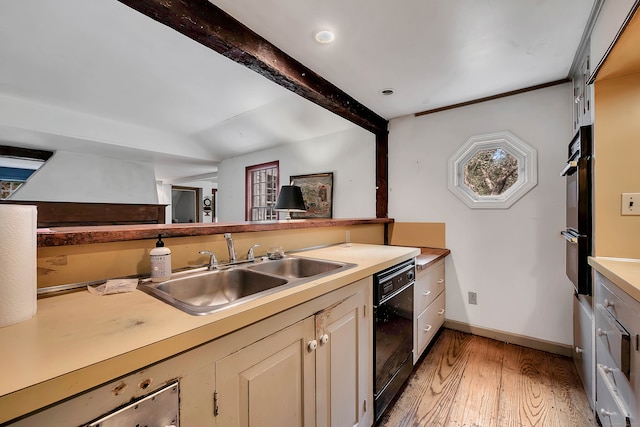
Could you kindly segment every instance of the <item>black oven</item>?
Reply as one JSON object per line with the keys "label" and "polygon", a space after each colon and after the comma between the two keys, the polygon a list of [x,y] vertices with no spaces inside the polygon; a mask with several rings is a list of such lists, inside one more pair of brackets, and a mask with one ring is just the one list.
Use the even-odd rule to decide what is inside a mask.
{"label": "black oven", "polygon": [[415,276],[415,263],[412,259],[380,272],[374,275],[374,408],[375,422],[379,419],[411,373],[413,368],[413,291]]}
{"label": "black oven", "polygon": [[566,274],[572,282],[578,294],[592,295],[592,282],[588,259],[592,251],[592,126],[582,126],[574,137],[568,147],[568,161],[561,174],[566,177],[566,229],[560,233],[566,238]]}

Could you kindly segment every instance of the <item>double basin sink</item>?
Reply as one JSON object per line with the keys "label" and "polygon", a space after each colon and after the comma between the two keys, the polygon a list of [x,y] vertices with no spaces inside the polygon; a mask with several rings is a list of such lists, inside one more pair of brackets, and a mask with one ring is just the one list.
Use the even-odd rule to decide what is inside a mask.
{"label": "double basin sink", "polygon": [[175,274],[172,279],[158,283],[145,280],[140,283],[139,289],[191,315],[206,315],[259,298],[264,296],[354,267],[354,264],[299,257],[288,256],[277,260],[269,260],[221,267],[212,271],[201,269]]}

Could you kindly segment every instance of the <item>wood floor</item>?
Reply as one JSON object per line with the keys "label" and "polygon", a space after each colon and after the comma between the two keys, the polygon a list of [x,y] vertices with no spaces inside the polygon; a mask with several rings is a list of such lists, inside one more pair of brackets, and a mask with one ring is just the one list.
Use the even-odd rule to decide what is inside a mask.
{"label": "wood floor", "polygon": [[377,427],[405,427],[410,426],[433,427],[521,427],[537,426],[544,427],[582,427],[597,426],[571,358],[551,354],[447,329],[443,329],[427,354],[416,367],[403,392],[390,410],[377,422]]}

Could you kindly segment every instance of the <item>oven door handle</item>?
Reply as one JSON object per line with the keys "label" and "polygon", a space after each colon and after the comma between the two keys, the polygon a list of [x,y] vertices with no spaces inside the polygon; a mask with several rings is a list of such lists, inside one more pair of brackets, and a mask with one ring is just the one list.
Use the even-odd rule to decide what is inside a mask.
{"label": "oven door handle", "polygon": [[399,294],[405,291],[409,288],[413,286],[414,282],[409,282],[411,283],[407,284],[401,288],[394,291],[393,293],[386,295],[382,298],[380,300],[377,307],[375,304],[373,308],[377,308],[380,304],[381,305],[385,303]]}
{"label": "oven door handle", "polygon": [[574,235],[566,231],[561,231],[561,234],[567,241],[568,242],[572,244],[577,244],[578,242],[578,238]]}
{"label": "oven door handle", "polygon": [[574,160],[568,162],[567,163],[564,169],[562,170],[561,175],[562,176],[566,176],[572,174],[569,172],[573,172],[577,167],[578,166],[578,162]]}

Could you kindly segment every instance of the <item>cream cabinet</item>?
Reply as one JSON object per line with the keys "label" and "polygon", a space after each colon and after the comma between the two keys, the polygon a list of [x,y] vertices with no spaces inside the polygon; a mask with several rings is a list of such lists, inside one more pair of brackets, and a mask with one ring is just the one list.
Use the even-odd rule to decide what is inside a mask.
{"label": "cream cabinet", "polygon": [[413,363],[415,364],[444,322],[445,316],[445,263],[444,258],[429,266],[421,267],[420,256],[416,260],[416,276],[414,288],[414,358]]}
{"label": "cream cabinet", "polygon": [[316,400],[317,426],[338,427],[370,426],[372,422],[372,402],[368,397],[371,388],[372,368],[372,360],[371,333],[372,321],[366,300],[366,292],[362,289],[347,299],[315,315],[317,348],[316,353]]}
{"label": "cream cabinet", "polygon": [[577,68],[573,72],[572,76],[573,94],[574,105],[573,106],[573,130],[574,134],[583,126],[589,125],[593,123],[593,111],[592,106],[593,90],[593,86],[588,83],[591,73],[590,58],[587,46],[578,56]]}
{"label": "cream cabinet", "polygon": [[596,368],[596,412],[603,427],[623,426],[640,427],[639,411],[640,405],[640,352],[638,342],[640,334],[640,303],[631,297],[597,271],[595,277],[595,298],[594,302],[595,322]]}
{"label": "cream cabinet", "polygon": [[[89,425],[109,413],[139,401],[168,386],[179,396],[179,418],[163,425],[210,427],[225,427],[238,426],[371,427],[373,418],[372,349],[372,277],[367,277],[224,336],[169,359],[154,364],[6,425],[14,427]],[[154,418],[145,418],[139,425],[158,425]],[[153,416],[158,415],[158,410],[152,410]]]}
{"label": "cream cabinet", "polygon": [[630,17],[632,13],[637,6],[638,0],[604,0],[596,20],[590,34],[590,55],[592,59],[593,70],[597,69],[604,60],[608,52],[616,40],[618,35]]}
{"label": "cream cabinet", "polygon": [[595,366],[594,333],[594,317],[592,305],[592,298],[582,295],[574,294],[573,309],[573,360],[577,371],[581,380],[591,408],[595,408]]}
{"label": "cream cabinet", "polygon": [[317,426],[338,427],[369,426],[371,418],[367,409],[367,396],[370,385],[371,367],[369,346],[370,324],[371,320],[367,314],[365,288],[361,285],[355,294],[321,311],[240,350],[220,360],[215,363],[215,403],[216,425],[226,427]]}
{"label": "cream cabinet", "polygon": [[263,427],[279,425],[298,426],[315,425],[315,348],[313,348],[313,318],[307,318],[244,348],[216,362],[215,369],[214,415],[219,426],[246,426]]}

